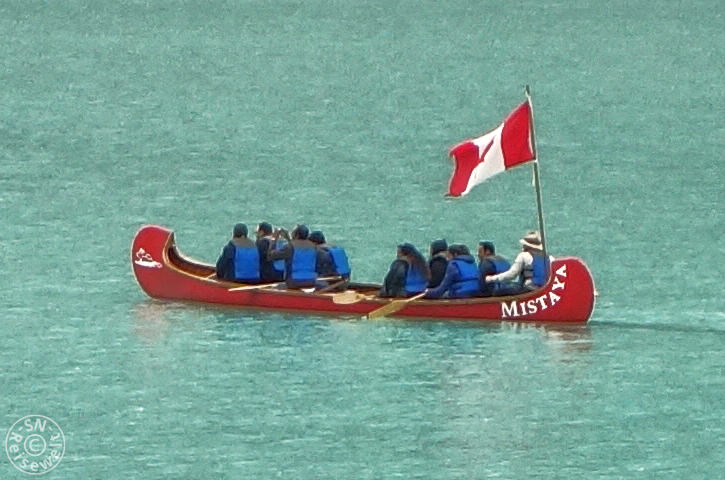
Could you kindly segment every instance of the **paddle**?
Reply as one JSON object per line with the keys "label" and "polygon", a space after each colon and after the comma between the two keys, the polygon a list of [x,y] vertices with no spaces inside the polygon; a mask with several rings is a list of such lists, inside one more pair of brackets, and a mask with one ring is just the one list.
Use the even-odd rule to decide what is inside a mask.
{"label": "paddle", "polygon": [[351,304],[356,303],[362,300],[374,298],[373,296],[364,295],[357,292],[353,290],[346,290],[348,291],[333,294],[332,299],[334,304]]}
{"label": "paddle", "polygon": [[410,302],[414,300],[418,299],[422,297],[426,294],[426,291],[423,292],[408,298],[398,300],[394,300],[387,304],[374,310],[367,314],[367,319],[374,319],[382,316],[386,316],[395,313],[402,309]]}
{"label": "paddle", "polygon": [[316,291],[316,293],[324,293],[337,288],[348,282],[347,278],[342,280],[330,284]]}
{"label": "paddle", "polygon": [[[232,292],[235,291],[240,291],[260,289],[271,288],[286,285],[286,281],[282,281],[282,282],[263,284],[246,285],[238,287],[229,288],[228,291]],[[341,278],[337,276],[332,276],[330,277],[321,277],[317,280],[335,280]]]}
{"label": "paddle", "polygon": [[284,281],[281,282],[264,284],[247,285],[238,287],[229,288],[228,291],[232,292],[235,291],[239,291],[259,289],[271,288],[284,285],[287,283]]}

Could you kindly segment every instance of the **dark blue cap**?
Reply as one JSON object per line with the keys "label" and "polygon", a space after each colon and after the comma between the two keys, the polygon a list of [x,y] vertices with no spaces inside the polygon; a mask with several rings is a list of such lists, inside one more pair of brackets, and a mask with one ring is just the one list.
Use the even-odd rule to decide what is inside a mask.
{"label": "dark blue cap", "polygon": [[440,239],[432,242],[430,246],[431,252],[434,255],[440,252],[444,251],[448,249],[447,241],[444,239]]}
{"label": "dark blue cap", "polygon": [[234,227],[233,232],[233,236],[236,237],[243,237],[248,235],[248,229],[246,225],[242,223],[237,223]]}
{"label": "dark blue cap", "polygon": [[489,241],[482,241],[478,243],[480,246],[490,250],[492,252],[490,253],[495,253],[495,248],[493,243]]}
{"label": "dark blue cap", "polygon": [[449,246],[448,250],[451,254],[456,255],[470,255],[470,252],[467,246],[462,244],[453,244]]}
{"label": "dark blue cap", "polygon": [[323,244],[327,241],[326,240],[323,233],[320,231],[314,231],[309,234],[309,240],[317,244]]}
{"label": "dark blue cap", "polygon": [[309,230],[307,226],[303,224],[300,224],[296,226],[295,230],[297,238],[301,239],[303,240],[308,239],[309,234]]}
{"label": "dark blue cap", "polygon": [[271,234],[272,232],[272,226],[270,223],[266,222],[260,222],[258,226],[258,230],[265,234]]}

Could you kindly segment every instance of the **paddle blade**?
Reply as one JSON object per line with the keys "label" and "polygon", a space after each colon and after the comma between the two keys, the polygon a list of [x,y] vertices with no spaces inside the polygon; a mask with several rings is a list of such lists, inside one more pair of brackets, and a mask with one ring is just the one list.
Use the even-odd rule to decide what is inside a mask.
{"label": "paddle blade", "polygon": [[412,297],[406,298],[407,299],[394,300],[387,304],[383,306],[368,313],[367,318],[373,319],[393,314],[403,309],[406,305],[412,301],[424,296],[426,292],[422,292]]}
{"label": "paddle blade", "polygon": [[396,312],[403,308],[407,303],[405,300],[395,300],[382,307],[376,309],[367,314],[367,318],[372,319],[386,316]]}
{"label": "paddle blade", "polygon": [[333,303],[338,304],[349,304],[356,303],[362,299],[358,297],[357,291],[352,290],[348,290],[340,293],[335,293],[332,297]]}

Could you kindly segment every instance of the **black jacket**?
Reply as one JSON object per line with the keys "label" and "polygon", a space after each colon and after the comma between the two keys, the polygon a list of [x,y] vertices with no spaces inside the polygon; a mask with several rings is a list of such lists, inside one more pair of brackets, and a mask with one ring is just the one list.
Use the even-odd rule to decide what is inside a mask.
{"label": "black jacket", "polygon": [[384,297],[406,297],[406,293],[405,286],[407,273],[409,266],[405,260],[400,259],[396,259],[391,265],[388,272],[385,277],[383,285],[379,293],[379,296]]}
{"label": "black jacket", "polygon": [[256,244],[259,253],[260,263],[260,278],[262,282],[279,282],[284,280],[284,272],[281,272],[274,269],[272,260],[268,258],[268,253],[273,242],[273,240],[267,237],[264,237],[257,239]]}
{"label": "black jacket", "polygon": [[431,278],[428,284],[428,288],[434,288],[439,286],[445,274],[448,263],[448,259],[444,256],[440,255],[435,255],[429,262],[429,266],[431,273]]}
{"label": "black jacket", "polygon": [[319,276],[331,276],[336,275],[335,265],[329,250],[329,246],[325,244],[316,246],[316,270]]}
{"label": "black jacket", "polygon": [[235,255],[237,246],[244,247],[253,246],[254,242],[245,237],[241,237],[237,238],[234,238],[225,245],[216,264],[216,274],[218,278],[231,281],[235,281]]}

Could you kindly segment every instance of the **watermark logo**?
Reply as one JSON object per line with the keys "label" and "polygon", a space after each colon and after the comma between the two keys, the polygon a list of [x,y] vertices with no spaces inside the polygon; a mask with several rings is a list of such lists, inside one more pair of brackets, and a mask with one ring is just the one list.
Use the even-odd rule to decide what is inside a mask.
{"label": "watermark logo", "polygon": [[140,266],[150,268],[162,268],[162,264],[154,260],[153,257],[142,248],[139,248],[135,255],[134,263]]}
{"label": "watermark logo", "polygon": [[61,461],[65,452],[65,438],[63,432],[56,422],[49,418],[41,415],[28,415],[16,421],[8,431],[5,441],[6,454],[14,467],[22,472],[33,475],[42,475],[54,469]]}

